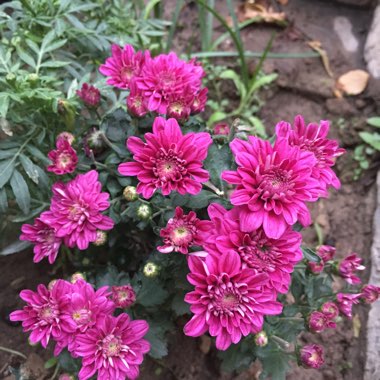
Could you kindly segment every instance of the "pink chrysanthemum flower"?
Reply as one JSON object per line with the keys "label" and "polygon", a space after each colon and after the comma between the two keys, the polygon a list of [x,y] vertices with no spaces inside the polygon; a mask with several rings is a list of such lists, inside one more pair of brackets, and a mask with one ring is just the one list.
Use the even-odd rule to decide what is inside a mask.
{"label": "pink chrysanthemum flower", "polygon": [[204,260],[195,256],[190,256],[188,260],[190,273],[187,278],[190,283],[195,286],[195,290],[186,294],[185,301],[191,305],[190,309],[194,314],[191,320],[184,326],[185,335],[196,337],[209,331],[210,335],[216,337],[216,347],[221,350],[226,350],[232,343],[236,344],[241,340],[242,336],[246,336],[251,333],[256,333],[262,330],[264,315],[275,315],[281,313],[282,309],[281,303],[275,301],[276,296],[274,292],[262,286],[268,282],[268,276],[264,274],[254,275],[250,269],[241,269],[241,261],[238,254],[232,251],[217,257],[209,254]]}
{"label": "pink chrysanthemum flower", "polygon": [[59,182],[54,184],[52,188],[53,192],[53,197],[51,203],[50,213],[45,213],[41,214],[41,220],[56,229],[56,236],[64,239],[64,243],[69,247],[77,247],[82,250],[87,249],[90,242],[96,241],[97,237],[97,230],[109,230],[113,228],[114,224],[113,220],[101,213],[109,207],[109,194],[101,191],[101,184],[98,180],[98,174],[94,169],[85,174],[79,175],[74,179],[65,184]]}
{"label": "pink chrysanthemum flower", "polygon": [[287,293],[291,279],[290,273],[293,272],[294,265],[302,259],[302,252],[300,248],[302,238],[300,233],[293,231],[289,226],[285,231],[278,239],[268,238],[261,227],[249,233],[244,232],[240,229],[241,209],[237,208],[228,211],[218,204],[211,204],[208,208],[209,215],[213,224],[213,229],[210,230],[210,235],[204,244],[206,251],[213,255],[219,256],[226,252],[235,252],[239,254],[243,268],[249,268],[255,273],[267,273],[269,276],[269,281],[267,285],[282,293]]}
{"label": "pink chrysanthemum flower", "polygon": [[150,343],[141,338],[147,333],[149,327],[147,322],[143,320],[137,320],[131,321],[128,315],[124,313],[117,317],[107,316],[100,319],[94,327],[90,329],[84,334],[78,335],[77,339],[77,345],[75,353],[79,356],[83,357],[82,363],[82,367],[78,375],[79,380],[86,380],[97,374],[97,379],[103,379],[122,380],[126,378],[131,379],[136,379],[139,374],[139,366],[143,360],[143,355],[150,351]]}
{"label": "pink chrysanthemum flower", "polygon": [[330,301],[326,302],[321,306],[321,311],[327,318],[331,320],[335,320],[339,315],[339,310],[337,306],[334,302]]}
{"label": "pink chrysanthemum flower", "polygon": [[136,299],[136,294],[133,288],[129,283],[128,285],[118,286],[112,286],[112,298],[116,306],[123,309],[129,307],[135,303]]}
{"label": "pink chrysanthemum flower", "polygon": [[107,58],[105,64],[102,64],[99,69],[100,73],[108,77],[107,84],[123,89],[128,89],[132,78],[140,74],[142,66],[149,56],[149,50],[144,53],[140,51],[136,52],[131,45],[125,45],[123,49],[117,45],[112,45],[111,49],[112,53],[111,57]]}
{"label": "pink chrysanthemum flower", "polygon": [[115,303],[109,299],[110,292],[108,290],[108,286],[103,287],[95,291],[91,285],[82,279],[78,279],[71,287],[70,302],[65,305],[62,309],[62,314],[70,325],[74,333],[64,335],[59,340],[55,350],[54,354],[58,355],[64,347],[68,346],[68,350],[71,352],[75,352],[76,344],[76,338],[77,334],[86,332],[87,330],[95,325],[98,319],[106,315],[111,315],[115,309]]}
{"label": "pink chrysanthemum flower", "polygon": [[181,98],[186,93],[191,94],[195,96],[201,88],[201,80],[205,73],[202,67],[193,60],[186,62],[178,58],[174,52],[167,54],[161,54],[154,58],[147,60],[141,71],[140,75],[136,78],[136,82],[139,89],[142,90],[150,111],[155,111],[161,114],[166,114],[170,99],[176,97]]}
{"label": "pink chrysanthemum flower", "polygon": [[209,235],[208,232],[213,225],[210,221],[198,219],[195,212],[191,211],[186,215],[181,207],[176,207],[175,214],[168,222],[165,228],[161,229],[160,234],[164,242],[164,246],[158,246],[157,249],[162,253],[179,252],[183,254],[187,254],[190,247],[194,246],[202,246],[205,242]]}
{"label": "pink chrysanthemum flower", "polygon": [[327,317],[327,315],[322,312],[318,311],[314,311],[310,314],[309,318],[308,323],[309,328],[312,332],[319,333],[321,332],[327,328],[336,328],[336,324],[331,318]]}
{"label": "pink chrysanthemum flower", "polygon": [[329,128],[329,121],[322,120],[319,125],[313,123],[305,125],[303,116],[299,115],[295,118],[293,130],[289,123],[282,121],[276,126],[276,135],[281,138],[286,138],[291,146],[298,146],[302,150],[312,152],[316,159],[316,162],[312,170],[312,177],[319,181],[321,194],[319,195],[327,196],[327,189],[330,185],[337,189],[340,187],[340,181],[334,172],[331,168],[335,163],[335,158],[343,154],[346,150],[339,148],[338,141],[327,139]]}
{"label": "pink chrysanthemum flower", "polygon": [[364,285],[361,291],[361,300],[368,304],[370,304],[374,302],[379,298],[380,294],[380,287],[373,285]]}
{"label": "pink chrysanthemum flower", "polygon": [[354,304],[358,304],[361,296],[361,294],[356,294],[338,293],[336,297],[337,297],[337,305],[341,313],[349,318],[352,318],[352,308]]}
{"label": "pink chrysanthemum flower", "polygon": [[127,98],[127,107],[129,112],[134,116],[138,117],[142,117],[146,115],[148,111],[146,104],[146,102],[144,98],[141,90],[139,90],[134,79],[130,83],[130,93],[128,97]]}
{"label": "pink chrysanthemum flower", "polygon": [[314,274],[320,274],[324,269],[324,263],[322,259],[319,263],[315,262],[311,262],[311,261],[307,263],[309,271]]}
{"label": "pink chrysanthemum flower", "polygon": [[62,175],[68,173],[72,173],[75,169],[78,162],[78,157],[76,151],[72,147],[67,139],[62,138],[58,138],[56,142],[56,150],[53,150],[48,153],[48,157],[53,163],[47,167],[47,171],[52,172],[58,175]]}
{"label": "pink chrysanthemum flower", "polygon": [[72,133],[64,131],[65,132],[61,132],[57,137],[57,142],[59,139],[63,139],[68,141],[71,146],[75,140],[75,136]]}
{"label": "pink chrysanthemum flower", "polygon": [[230,146],[235,156],[235,160],[238,166],[237,171],[223,171],[222,178],[226,181],[237,186],[231,197],[231,204],[241,207],[241,230],[248,232],[253,231],[262,226],[267,236],[276,239],[280,237],[290,225],[296,224],[297,220],[305,227],[311,223],[310,214],[305,202],[318,200],[318,181],[310,177],[311,169],[315,163],[315,158],[312,153],[302,151],[297,147],[291,147],[285,139],[278,139],[272,148],[269,142],[250,135],[248,142],[238,139],[234,139]]}
{"label": "pink chrysanthemum flower", "polygon": [[221,135],[228,136],[230,132],[230,128],[228,124],[226,123],[217,123],[214,127],[213,131],[215,135]]}
{"label": "pink chrysanthemum flower", "polygon": [[322,346],[314,344],[308,344],[310,345],[306,345],[301,348],[299,353],[301,362],[304,366],[317,369],[321,367],[324,363],[325,362],[324,357],[324,350]]}
{"label": "pink chrysanthemum flower", "polygon": [[47,224],[42,221],[41,218],[36,218],[34,221],[34,225],[24,224],[21,228],[22,233],[20,236],[20,240],[29,241],[34,244],[33,253],[34,251],[34,256],[33,261],[36,263],[40,262],[44,257],[48,258],[49,263],[53,264],[58,254],[60,247],[62,243],[62,238],[56,236],[56,232],[54,228],[51,227]]}
{"label": "pink chrysanthemum flower", "polygon": [[70,284],[65,281],[57,280],[50,291],[42,284],[37,287],[37,292],[26,290],[21,291],[20,296],[27,304],[23,309],[12,312],[10,315],[10,321],[22,321],[24,332],[31,331],[30,340],[33,343],[41,342],[42,346],[46,348],[49,342],[50,338],[57,340],[63,335],[67,333],[72,333],[73,329],[63,316],[62,311],[63,307],[69,302],[70,288]]}
{"label": "pink chrysanthemum flower", "polygon": [[98,106],[100,102],[101,96],[99,89],[94,86],[87,83],[83,83],[81,89],[76,91],[77,96],[81,98],[86,105],[92,107],[96,107]]}
{"label": "pink chrysanthemum flower", "polygon": [[196,114],[204,111],[206,105],[207,99],[208,89],[206,88],[202,88],[195,96],[193,102],[191,106],[191,114]]}
{"label": "pink chrysanthemum flower", "polygon": [[185,89],[184,93],[181,97],[176,95],[169,97],[168,102],[167,110],[166,114],[167,118],[174,118],[181,122],[185,122],[189,118],[191,111],[191,105],[193,102],[193,97],[190,90],[189,92]]}
{"label": "pink chrysanthemum flower", "polygon": [[133,154],[134,162],[123,163],[119,165],[119,171],[122,175],[129,176],[136,176],[140,182],[137,187],[137,192],[147,199],[151,198],[153,194],[157,189],[161,189],[163,195],[169,195],[172,191],[176,191],[182,195],[188,193],[193,195],[199,193],[202,188],[201,183],[206,182],[209,178],[208,172],[202,168],[202,161],[207,157],[208,147],[212,144],[211,136],[207,133],[190,133],[183,135],[178,123],[175,119],[166,120],[162,117],[158,117],[154,120],[153,127],[153,133],[146,133],[145,136],[146,143],[134,136],[130,137],[127,142],[127,147]]}
{"label": "pink chrysanthemum flower", "polygon": [[326,245],[321,245],[317,247],[316,252],[316,253],[323,261],[325,263],[328,261],[332,260],[336,252],[336,248],[332,246]]}
{"label": "pink chrysanthemum flower", "polygon": [[347,281],[347,283],[352,284],[360,284],[361,282],[360,278],[354,274],[356,271],[360,271],[365,270],[365,266],[361,265],[362,259],[359,257],[354,253],[345,258],[339,263],[338,268],[339,275]]}

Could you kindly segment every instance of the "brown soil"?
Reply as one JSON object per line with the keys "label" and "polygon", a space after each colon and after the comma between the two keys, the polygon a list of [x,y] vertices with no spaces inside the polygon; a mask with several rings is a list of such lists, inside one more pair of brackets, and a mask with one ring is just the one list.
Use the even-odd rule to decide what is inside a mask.
{"label": "brown soil", "polygon": [[[336,246],[340,257],[355,251],[364,258],[367,269],[365,276],[368,280],[370,261],[370,248],[372,237],[372,221],[375,203],[374,171],[369,171],[358,181],[352,181],[353,164],[352,150],[359,142],[357,132],[365,126],[365,119],[370,115],[380,114],[379,83],[371,78],[368,88],[362,95],[353,98],[335,99],[332,91],[333,79],[328,76],[319,58],[291,59],[266,60],[264,67],[267,72],[274,71],[279,73],[278,83],[264,94],[265,104],[260,114],[270,134],[279,120],[292,120],[296,114],[302,113],[307,121],[332,120],[332,136],[339,139],[349,153],[338,162],[337,169],[342,180],[342,189],[338,192],[332,191],[329,199],[322,200],[312,208],[314,217],[322,228],[325,242]],[[362,56],[362,49],[372,16],[372,9],[368,7],[352,7],[341,1],[315,1],[289,0],[288,5],[282,7],[291,22],[287,29],[257,24],[243,30],[242,37],[247,50],[262,51],[267,43],[273,30],[278,32],[271,51],[276,52],[292,52],[309,51],[306,40],[319,40],[327,52],[333,72],[337,76],[352,69],[365,68]],[[28,345],[20,327],[12,325],[7,318],[8,312],[22,306],[17,296],[20,289],[35,288],[38,283],[49,281],[48,266],[43,264],[33,265],[31,252],[0,258],[2,273],[0,281],[0,345],[17,350],[28,356],[28,367],[33,373],[29,378],[42,379],[48,375],[41,363],[49,357],[49,351]],[[256,363],[250,370],[240,374],[220,374],[214,350],[208,348],[209,340],[193,339],[183,336],[180,326],[170,336],[169,355],[161,361],[146,360],[142,368],[141,379],[177,380],[241,380],[258,378],[260,370]],[[346,321],[335,330],[316,335],[307,334],[300,340],[322,343],[326,348],[327,365],[320,371],[295,368],[288,376],[288,380],[299,379],[358,380],[363,378],[366,342],[365,331],[367,312],[365,308],[356,309],[354,318],[361,323],[355,334],[350,321]],[[347,53],[333,30],[333,19],[337,16],[345,16],[352,22],[354,35],[358,38],[360,45],[358,53]],[[175,41],[180,50],[185,50],[189,40],[186,30],[194,24],[196,17],[196,7],[190,3],[182,13],[180,20],[184,27]],[[6,377],[8,365],[18,365],[24,359],[0,351],[0,378]],[[305,240],[312,245],[317,242],[315,230],[311,228],[305,234]],[[228,14],[223,2],[216,2],[221,13]],[[221,50],[231,50],[231,43],[226,41]],[[371,2],[362,1],[358,3],[367,4]],[[168,5],[168,15],[172,8]]]}

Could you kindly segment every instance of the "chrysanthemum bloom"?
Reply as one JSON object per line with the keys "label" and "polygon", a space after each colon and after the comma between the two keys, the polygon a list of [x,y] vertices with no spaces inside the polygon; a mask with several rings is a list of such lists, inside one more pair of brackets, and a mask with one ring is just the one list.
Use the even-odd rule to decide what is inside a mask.
{"label": "chrysanthemum bloom", "polygon": [[79,279],[73,284],[71,286],[70,302],[63,306],[61,311],[63,316],[70,325],[74,333],[68,334],[66,336],[62,336],[58,343],[55,351],[55,355],[58,355],[63,348],[67,345],[70,352],[75,352],[77,343],[76,338],[77,334],[86,332],[89,329],[95,325],[98,319],[106,315],[111,315],[115,309],[115,303],[108,298],[111,294],[108,290],[108,286],[103,287],[95,291],[93,287],[90,284],[83,280]]}
{"label": "chrysanthemum bloom", "polygon": [[112,289],[112,298],[116,306],[123,309],[129,307],[136,302],[136,294],[132,286],[128,284],[129,285],[117,286],[113,286]]}
{"label": "chrysanthemum bloom", "polygon": [[207,232],[212,228],[212,224],[210,221],[198,219],[195,212],[191,211],[186,215],[181,207],[176,207],[175,214],[168,222],[165,228],[161,229],[160,234],[164,242],[164,246],[158,246],[157,249],[162,253],[179,252],[183,254],[187,254],[190,247],[194,246],[202,246],[210,234]]}
{"label": "chrysanthemum bloom", "polygon": [[78,157],[76,151],[72,147],[67,139],[59,138],[56,142],[56,149],[49,152],[47,157],[52,161],[51,165],[47,166],[47,171],[52,172],[58,175],[62,175],[68,173],[72,173],[75,169],[78,162]]}
{"label": "chrysanthemum bloom", "polygon": [[10,315],[10,321],[22,321],[24,332],[31,331],[30,340],[33,343],[41,342],[42,346],[46,348],[51,338],[58,340],[62,334],[68,333],[72,333],[73,329],[62,315],[62,309],[68,301],[68,297],[71,289],[70,284],[65,281],[59,280],[55,282],[51,291],[41,284],[37,287],[37,291],[25,290],[21,291],[20,296],[27,304],[23,309],[12,312]]}
{"label": "chrysanthemum bloom", "polygon": [[314,344],[309,344],[311,345],[306,345],[301,348],[299,353],[300,357],[301,363],[307,367],[318,369],[319,368],[324,364],[324,351],[322,346]]}
{"label": "chrysanthemum bloom", "polygon": [[190,90],[188,93],[185,89],[185,94],[180,97],[176,96],[172,97],[169,97],[168,101],[167,112],[166,114],[167,118],[174,118],[181,122],[185,122],[189,118],[191,111],[191,105],[193,101],[193,98]]}
{"label": "chrysanthemum bloom", "polygon": [[335,163],[336,158],[344,153],[344,149],[340,148],[337,141],[326,138],[329,131],[329,121],[322,120],[319,125],[313,123],[305,125],[303,116],[299,115],[295,118],[293,130],[289,123],[282,121],[276,126],[276,135],[280,138],[286,138],[291,146],[298,146],[301,150],[311,152],[315,156],[316,161],[312,169],[312,177],[316,179],[320,185],[321,196],[327,196],[327,190],[330,185],[337,189],[340,187],[340,181],[334,172],[331,168]]}
{"label": "chrysanthemum bloom", "polygon": [[51,203],[50,213],[45,213],[41,214],[41,220],[56,229],[56,236],[64,239],[64,243],[69,247],[77,247],[82,250],[87,249],[90,242],[94,242],[97,238],[97,230],[109,230],[113,228],[114,224],[113,220],[107,216],[100,213],[110,206],[108,199],[110,194],[101,192],[101,184],[98,180],[98,174],[94,169],[85,174],[79,175],[74,179],[65,184],[59,182],[54,184],[52,188],[53,192],[53,197]]}
{"label": "chrysanthemum bloom", "polygon": [[361,283],[361,281],[359,277],[355,275],[355,271],[358,271],[365,270],[365,266],[361,265],[362,259],[359,257],[354,253],[345,258],[339,263],[338,267],[338,271],[339,275],[343,278],[350,284],[357,284]]}
{"label": "chrysanthemum bloom", "polygon": [[222,179],[237,186],[231,197],[231,203],[241,208],[240,221],[242,230],[248,232],[253,231],[262,226],[267,236],[274,239],[280,238],[289,226],[295,224],[298,220],[304,227],[311,223],[310,214],[305,202],[318,200],[318,182],[311,177],[311,169],[314,165],[316,160],[312,153],[302,151],[297,147],[291,147],[285,139],[277,139],[273,147],[269,143],[256,137],[250,136],[248,142],[238,139],[234,139],[230,146],[238,166],[237,171],[223,171]]}
{"label": "chrysanthemum bloom", "polygon": [[134,48],[130,45],[125,45],[123,49],[117,45],[112,45],[111,49],[112,53],[111,57],[107,58],[105,64],[102,64],[99,69],[100,73],[108,77],[107,84],[123,89],[128,89],[132,78],[140,74],[142,66],[149,56],[149,51],[143,52],[139,51],[135,52]]}
{"label": "chrysanthemum bloom", "polygon": [[134,136],[130,137],[127,142],[127,147],[133,154],[134,162],[123,163],[119,165],[119,171],[122,175],[129,176],[136,176],[140,182],[137,187],[137,192],[147,199],[151,198],[153,194],[157,189],[161,189],[163,195],[169,195],[172,191],[176,191],[182,195],[188,193],[193,195],[199,193],[202,188],[201,183],[206,182],[209,178],[208,172],[202,168],[202,162],[207,156],[208,148],[212,141],[211,136],[207,133],[190,133],[183,135],[178,123],[175,119],[166,120],[161,117],[157,117],[153,124],[153,133],[145,133],[146,143]]}
{"label": "chrysanthemum bloom", "polygon": [[76,338],[77,342],[77,346],[75,352],[78,356],[83,357],[82,363],[82,367],[78,375],[79,380],[86,380],[97,374],[97,379],[108,379],[121,380],[126,378],[131,379],[136,379],[139,374],[139,367],[143,360],[143,354],[147,353],[150,349],[150,343],[142,338],[147,332],[149,327],[147,322],[143,320],[137,320],[131,321],[128,315],[124,313],[117,317],[107,316],[100,319],[94,327],[88,330],[85,334],[81,334]]}
{"label": "chrysanthemum bloom", "polygon": [[67,140],[71,146],[75,140],[75,136],[72,133],[64,131],[65,132],[61,132],[57,137],[57,140],[62,139]]}
{"label": "chrysanthemum bloom", "polygon": [[291,279],[290,275],[293,271],[294,265],[298,263],[302,258],[302,252],[300,248],[302,238],[300,233],[293,231],[289,226],[285,231],[278,239],[268,238],[261,227],[249,233],[242,231],[240,227],[241,209],[237,208],[228,211],[218,204],[211,204],[208,208],[208,212],[214,227],[210,231],[209,235],[204,244],[206,251],[213,255],[219,256],[225,252],[235,252],[239,254],[243,268],[249,268],[255,273],[267,273],[270,277],[267,285],[282,293],[287,293]]}
{"label": "chrysanthemum bloom", "polygon": [[268,277],[265,273],[254,275],[250,269],[241,269],[241,261],[238,254],[232,251],[217,257],[209,254],[204,260],[195,256],[190,256],[188,260],[190,273],[187,278],[190,283],[195,286],[195,290],[186,294],[185,301],[191,305],[190,309],[194,315],[184,328],[185,335],[197,337],[209,331],[210,335],[216,337],[216,347],[221,350],[226,350],[232,343],[236,344],[241,340],[242,336],[246,336],[251,333],[256,333],[262,330],[264,316],[280,314],[282,310],[282,304],[275,301],[276,293],[262,286],[268,282]]}
{"label": "chrysanthemum bloom", "polygon": [[135,80],[130,81],[130,93],[128,97],[127,98],[127,106],[128,110],[133,116],[138,117],[142,117],[146,115],[148,111],[146,104],[146,101],[143,95],[141,90],[137,87]]}
{"label": "chrysanthemum bloom", "polygon": [[191,106],[191,114],[196,114],[204,111],[206,105],[207,99],[208,89],[206,88],[202,88],[195,96],[193,102]]}
{"label": "chrysanthemum bloom", "polygon": [[335,320],[339,315],[339,311],[338,307],[334,302],[330,301],[326,302],[322,305],[320,310],[327,318],[331,320]]}
{"label": "chrysanthemum bloom", "polygon": [[202,67],[193,60],[187,62],[180,60],[176,54],[172,52],[168,54],[161,54],[152,59],[148,59],[142,69],[140,75],[136,78],[136,82],[139,89],[143,91],[143,94],[147,101],[147,106],[150,111],[155,111],[161,114],[166,114],[170,99],[177,97],[180,98],[186,93],[196,96],[201,87],[201,80],[205,73]]}
{"label": "chrysanthemum bloom", "polygon": [[50,264],[53,264],[58,254],[60,247],[62,243],[62,238],[56,236],[56,232],[54,228],[43,222],[39,217],[34,220],[34,225],[24,224],[21,228],[22,233],[20,236],[20,240],[29,241],[34,244],[33,253],[34,251],[34,256],[33,261],[36,263],[40,262],[43,258],[47,257]]}
{"label": "chrysanthemum bloom", "polygon": [[337,297],[337,305],[341,313],[349,318],[352,318],[352,308],[354,304],[358,304],[361,296],[361,294],[356,294],[338,293],[336,297]]}
{"label": "chrysanthemum bloom", "polygon": [[370,304],[374,302],[379,298],[380,294],[380,287],[373,285],[364,285],[361,291],[361,300],[368,304]]}
{"label": "chrysanthemum bloom", "polygon": [[226,123],[219,123],[215,125],[213,131],[215,135],[224,135],[228,136],[230,132],[230,128],[228,124]]}
{"label": "chrysanthemum bloom", "polygon": [[336,248],[332,246],[326,245],[321,245],[316,248],[316,253],[325,263],[328,261],[332,260],[336,252]]}
{"label": "chrysanthemum bloom", "polygon": [[87,83],[83,83],[81,89],[76,91],[77,96],[81,98],[86,105],[92,107],[96,107],[98,106],[100,102],[101,96],[99,89],[94,86]]}
{"label": "chrysanthemum bloom", "polygon": [[313,311],[310,315],[308,320],[308,324],[309,328],[312,332],[319,333],[326,329],[327,328],[334,328],[336,327],[336,323],[329,318],[322,312],[317,311]]}
{"label": "chrysanthemum bloom", "polygon": [[312,261],[308,262],[308,269],[309,269],[311,273],[316,274],[320,274],[324,269],[324,262],[322,261],[318,263],[316,262],[310,262]]}

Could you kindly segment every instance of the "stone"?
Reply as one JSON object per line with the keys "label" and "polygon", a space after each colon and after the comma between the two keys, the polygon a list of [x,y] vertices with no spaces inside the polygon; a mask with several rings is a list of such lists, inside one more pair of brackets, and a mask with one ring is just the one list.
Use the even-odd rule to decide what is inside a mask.
{"label": "stone", "polygon": [[380,78],[380,25],[380,3],[375,10],[373,19],[370,30],[367,36],[364,49],[364,57],[367,64],[367,68],[368,70],[374,78]]}
{"label": "stone", "polygon": [[354,35],[352,30],[353,28],[352,24],[348,18],[343,16],[339,16],[334,18],[333,24],[334,30],[338,36],[344,48],[348,52],[353,53],[358,50],[359,44],[358,39]]}
{"label": "stone", "polygon": [[[369,380],[380,379],[380,364],[379,360],[380,344],[380,321],[379,317],[380,313],[380,300],[371,305],[370,311],[368,315],[367,330],[367,358],[365,367],[364,380]],[[380,170],[377,175],[377,205],[374,217],[374,227],[373,225],[374,235],[371,250],[371,271],[369,283],[375,285],[380,286]]]}

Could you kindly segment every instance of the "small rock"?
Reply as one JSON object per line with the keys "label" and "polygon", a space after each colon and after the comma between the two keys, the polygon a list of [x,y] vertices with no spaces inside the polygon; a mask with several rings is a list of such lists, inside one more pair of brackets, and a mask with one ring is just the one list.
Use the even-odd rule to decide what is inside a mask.
{"label": "small rock", "polygon": [[358,51],[359,43],[357,39],[354,35],[352,31],[352,25],[350,21],[347,17],[339,16],[334,18],[333,24],[334,26],[334,30],[338,36],[345,50],[352,53]]}
{"label": "small rock", "polygon": [[42,379],[46,376],[48,372],[45,368],[43,359],[35,353],[31,353],[28,357],[26,362],[20,367],[20,372],[24,378],[33,379]]}
{"label": "small rock", "polygon": [[373,19],[371,27],[366,40],[364,51],[364,57],[367,63],[367,67],[372,76],[376,78],[380,78],[380,25],[380,3],[375,10]]}

